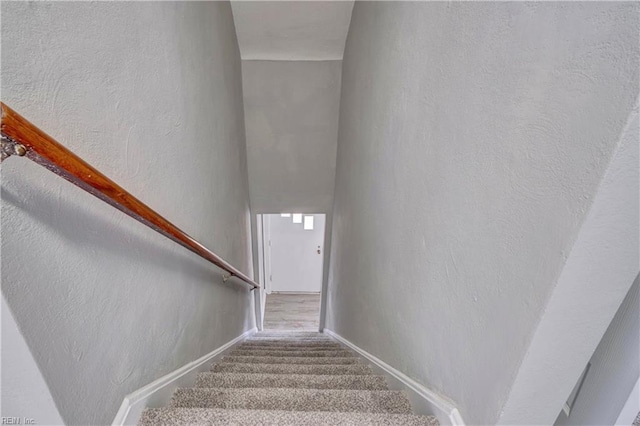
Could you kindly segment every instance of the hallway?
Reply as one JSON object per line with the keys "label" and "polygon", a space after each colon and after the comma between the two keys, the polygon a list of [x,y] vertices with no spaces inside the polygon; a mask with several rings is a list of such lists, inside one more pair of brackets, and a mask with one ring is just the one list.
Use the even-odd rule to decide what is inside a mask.
{"label": "hallway", "polygon": [[320,310],[320,294],[287,294],[271,293],[266,296],[266,303],[264,319],[264,330],[277,330],[318,331]]}
{"label": "hallway", "polygon": [[[31,424],[134,425],[146,407],[179,407],[185,425],[203,414],[211,424],[339,424],[311,411],[298,417],[298,409],[347,412],[338,394],[352,392],[351,412],[359,418],[389,408],[359,403],[385,389],[371,389],[370,372],[389,378],[389,390],[405,392],[415,415],[435,416],[442,425],[526,425],[630,424],[639,410],[640,354],[637,293],[640,263],[638,194],[640,145],[640,2],[382,2],[327,1],[2,2],[2,147],[2,322],[2,418],[32,419]],[[210,378],[196,384],[200,372]]]}

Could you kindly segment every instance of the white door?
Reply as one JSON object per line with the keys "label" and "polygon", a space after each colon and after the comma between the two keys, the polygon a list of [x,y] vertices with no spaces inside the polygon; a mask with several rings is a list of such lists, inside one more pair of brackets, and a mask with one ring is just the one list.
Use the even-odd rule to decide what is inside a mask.
{"label": "white door", "polygon": [[299,216],[292,214],[287,217],[277,214],[264,214],[263,218],[265,253],[265,269],[267,269],[267,292],[321,292],[322,283],[325,218],[324,214],[303,215]]}

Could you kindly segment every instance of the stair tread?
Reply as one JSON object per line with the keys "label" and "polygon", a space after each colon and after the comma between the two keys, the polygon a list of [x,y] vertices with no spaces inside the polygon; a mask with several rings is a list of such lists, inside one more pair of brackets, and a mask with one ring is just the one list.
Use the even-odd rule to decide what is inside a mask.
{"label": "stair tread", "polygon": [[284,351],[274,350],[260,350],[236,349],[228,355],[231,356],[264,356],[287,357],[354,357],[358,356],[349,350],[330,350],[320,351],[316,350],[312,351],[300,350],[296,351],[288,350]]}
{"label": "stair tread", "polygon": [[245,341],[238,347],[280,347],[291,348],[289,347],[298,348],[298,347],[305,348],[314,348],[323,347],[342,348],[345,347],[335,342],[327,341],[322,341],[318,342],[314,341],[304,341],[294,340],[290,341],[276,340],[267,340],[263,341]]}
{"label": "stair tread", "polygon": [[250,337],[245,340],[245,342],[254,343],[290,343],[313,344],[318,344],[335,343],[335,341],[329,338],[289,338],[267,337]]}
{"label": "stair tread", "polygon": [[388,390],[340,390],[281,388],[245,388],[241,389],[225,388],[178,388],[174,394],[169,407],[197,408],[254,409],[261,409],[266,410],[273,409],[297,411],[315,411],[362,412],[406,414],[411,414],[411,408],[408,398],[402,391]]}
{"label": "stair tread", "polygon": [[227,362],[216,364],[212,367],[212,372],[224,372],[260,374],[305,374],[324,375],[355,374],[364,375],[373,374],[373,370],[369,365],[363,364],[269,364],[265,363],[261,364],[238,363]]}
{"label": "stair tread", "polygon": [[253,350],[266,351],[270,350],[281,351],[320,351],[343,350],[348,350],[343,347],[337,344],[325,345],[306,345],[308,346],[300,345],[250,345],[242,344],[235,347],[235,349],[242,350]]}
{"label": "stair tread", "polygon": [[305,333],[292,334],[291,332],[275,333],[266,333],[257,333],[250,336],[245,340],[258,339],[314,339],[333,340],[332,338],[324,334],[315,333]]}
{"label": "stair tread", "polygon": [[290,337],[321,337],[330,338],[325,334],[320,332],[314,331],[300,331],[278,330],[267,330],[254,333],[251,337],[279,336]]}
{"label": "stair tread", "polygon": [[227,373],[201,373],[197,376],[195,387],[202,388],[293,388],[320,389],[345,389],[376,390],[389,390],[384,376],[376,375],[350,375],[346,374],[332,375],[276,374]]}
{"label": "stair tread", "polygon": [[372,367],[352,351],[326,335],[318,332],[267,331],[254,334],[236,346],[207,372],[198,374],[194,387],[176,389],[168,407],[145,409],[139,422],[140,426],[163,425],[223,425],[232,424],[255,425],[382,425],[435,426],[439,424],[435,417],[414,415],[406,394],[402,391],[390,390],[384,376],[374,374]]}
{"label": "stair tread", "polygon": [[357,364],[362,363],[358,357],[290,357],[280,356],[224,356],[221,362],[245,363],[264,364]]}
{"label": "stair tread", "polygon": [[334,425],[360,425],[364,424],[378,426],[384,425],[393,426],[435,426],[439,424],[435,417],[408,414],[368,413],[344,412],[297,412],[277,410],[212,409],[199,408],[153,408],[145,410],[139,423],[140,426],[164,425],[217,425],[239,424],[252,426],[265,425],[284,425],[288,426],[299,425],[305,426]]}

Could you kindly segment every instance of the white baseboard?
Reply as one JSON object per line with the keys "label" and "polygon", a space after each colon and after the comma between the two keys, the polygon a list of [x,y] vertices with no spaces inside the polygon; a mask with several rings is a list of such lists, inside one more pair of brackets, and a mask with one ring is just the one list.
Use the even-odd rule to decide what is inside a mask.
{"label": "white baseboard", "polygon": [[168,404],[173,393],[178,387],[185,386],[192,386],[198,373],[209,370],[209,364],[214,361],[243,340],[257,331],[255,327],[211,352],[196,360],[185,365],[141,388],[127,395],[124,399],[119,410],[112,423],[113,426],[136,425],[144,409],[148,407],[161,407]]}
{"label": "white baseboard", "polygon": [[408,395],[415,413],[425,415],[433,415],[437,417],[441,425],[464,426],[464,422],[455,404],[443,396],[423,386],[396,369],[337,334],[326,328],[322,331],[350,348],[374,364],[374,368],[380,374],[386,375],[390,379],[390,387],[405,390]]}

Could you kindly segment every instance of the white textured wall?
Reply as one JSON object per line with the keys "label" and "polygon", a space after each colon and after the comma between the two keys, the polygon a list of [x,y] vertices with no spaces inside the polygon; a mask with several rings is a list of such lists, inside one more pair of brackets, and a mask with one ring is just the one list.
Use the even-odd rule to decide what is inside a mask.
{"label": "white textured wall", "polygon": [[4,298],[2,298],[1,325],[2,338],[1,377],[2,388],[0,409],[2,417],[18,417],[25,424],[27,419],[32,419],[37,425],[58,425],[64,423],[52,397],[49,389],[32,355]]}
{"label": "white textured wall", "polygon": [[330,211],[333,202],[340,89],[341,61],[243,61],[243,81],[251,203],[253,213],[301,212],[306,213],[326,213]]}
{"label": "white textured wall", "polygon": [[630,114],[638,92],[638,4],[627,3],[394,3],[356,2],[344,58],[327,319],[327,327],[420,382],[456,401],[467,424],[495,424],[548,299]]}
{"label": "white textured wall", "polygon": [[[224,2],[178,2],[34,3],[2,3],[2,100],[214,251],[251,275],[248,191],[241,80],[241,66],[230,6]],[[215,349],[255,325],[247,287],[222,283],[219,269],[33,163],[19,158],[10,158],[2,164],[2,290],[66,424],[103,424],[111,422],[124,395]],[[30,413],[1,413],[28,417]],[[13,390],[3,385],[3,395]]]}

